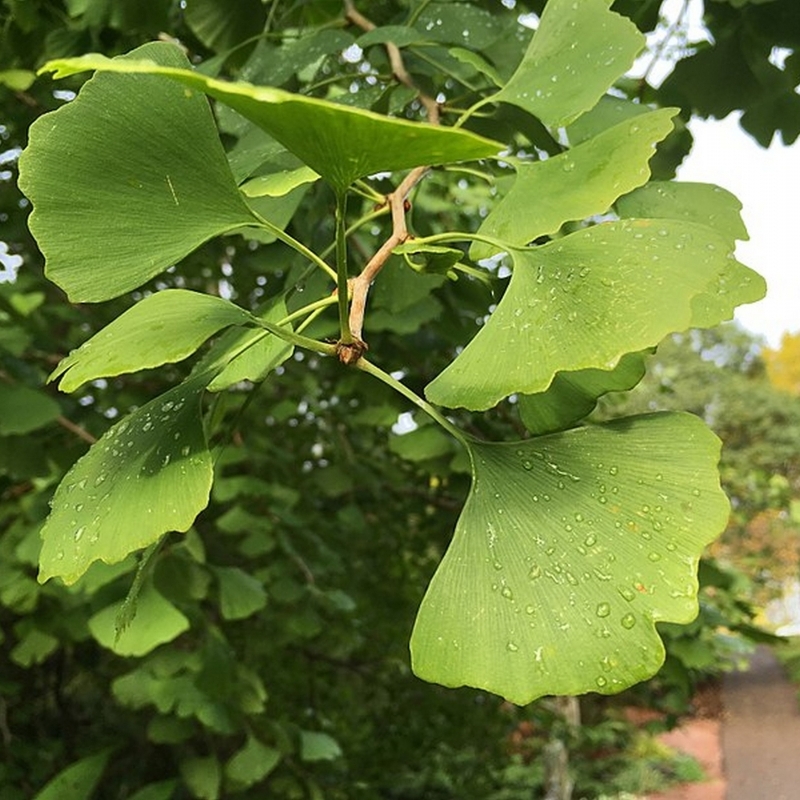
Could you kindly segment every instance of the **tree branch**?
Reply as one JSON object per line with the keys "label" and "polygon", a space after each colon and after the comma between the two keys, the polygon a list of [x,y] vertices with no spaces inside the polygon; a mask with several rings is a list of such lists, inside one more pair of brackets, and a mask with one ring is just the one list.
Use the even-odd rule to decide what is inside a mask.
{"label": "tree branch", "polygon": [[[405,242],[409,237],[405,215],[409,208],[408,197],[413,189],[429,170],[430,166],[421,166],[412,170],[394,191],[385,196],[384,205],[389,205],[392,217],[392,233],[370,259],[359,275],[348,282],[351,296],[349,319],[349,329],[357,347],[344,346],[339,349],[339,359],[346,364],[355,363],[368,348],[362,339],[364,318],[369,287],[385,264],[394,248]],[[416,91],[420,102],[426,110],[429,123],[438,126],[440,119],[439,106],[435,99],[418,89],[406,69],[400,48],[388,41],[385,46],[395,80]],[[345,19],[365,31],[370,31],[376,28],[375,24],[356,9],[352,0],[344,0]]]}

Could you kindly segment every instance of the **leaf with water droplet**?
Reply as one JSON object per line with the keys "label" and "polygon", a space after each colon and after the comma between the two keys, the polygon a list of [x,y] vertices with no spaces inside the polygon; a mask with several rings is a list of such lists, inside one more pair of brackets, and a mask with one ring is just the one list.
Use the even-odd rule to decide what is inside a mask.
{"label": "leaf with water droplet", "polygon": [[[43,526],[39,581],[43,582],[56,575],[69,584],[75,582],[93,562],[100,560],[108,564],[119,562],[132,552],[150,545],[168,531],[187,531],[197,515],[207,504],[213,476],[211,457],[207,447],[201,414],[202,393],[215,373],[211,372],[188,380],[138,409],[107,431],[67,473],[55,493],[50,514]],[[172,402],[168,412],[162,413],[162,406]]]}
{"label": "leaf with water droplet", "polygon": [[504,88],[495,96],[496,100],[517,105],[537,117],[546,125],[554,127],[566,125],[594,106],[615,80],[628,70],[645,43],[644,37],[629,20],[611,11],[607,0],[550,0],[546,5],[537,30],[519,66]]}
{"label": "leaf with water droplet", "polygon": [[[207,94],[233,109],[272,136],[338,190],[345,190],[357,179],[377,172],[409,169],[417,166],[449,163],[495,156],[503,149],[502,145],[465,130],[417,123],[267,86],[254,86],[249,83],[218,80],[187,67],[158,64],[145,58],[110,59],[98,54],[49,61],[43,69],[55,72],[60,77],[88,70],[110,71],[138,76],[156,76],[147,99],[164,95],[175,83]],[[189,133],[178,140],[181,147],[194,138]],[[198,168],[198,181],[205,175],[205,170]],[[129,80],[126,85],[136,87],[135,81]],[[179,47],[161,44],[179,52]],[[148,153],[151,148],[139,148]]]}
{"label": "leaf with water droplet", "polygon": [[249,315],[244,310],[222,298],[181,289],[168,289],[146,297],[112,322],[61,361],[48,380],[54,380],[60,376],[59,389],[70,393],[86,382],[101,377],[109,377],[180,361],[192,354],[210,337],[225,327],[248,323]]}
{"label": "leaf with water droplet", "polygon": [[[625,354],[653,347],[667,334],[688,328],[695,318],[694,300],[723,275],[728,277],[731,292],[751,272],[732,258],[727,240],[706,226],[675,220],[623,220],[597,224],[541,246],[513,252],[514,266],[509,286],[491,317],[453,362],[425,389],[428,399],[439,405],[485,410],[513,393],[534,394],[547,390],[557,372],[613,368]],[[733,302],[717,309],[724,314],[733,309]]]}
{"label": "leaf with water droplet", "polygon": [[685,182],[654,181],[621,198],[616,207],[621,217],[631,218],[682,219],[696,223],[707,225],[726,237],[732,246],[736,240],[745,240],[749,238],[741,216],[741,203],[733,194],[712,184]]}
{"label": "leaf with water droplet", "polygon": [[[699,419],[686,413],[648,415],[507,444],[469,443],[474,482],[451,543],[424,597],[411,638],[412,668],[422,678],[449,686],[467,685],[489,690],[521,705],[545,694],[568,695],[592,691],[617,692],[656,673],[665,654],[654,624],[659,621],[688,622],[697,614],[697,566],[703,547],[725,527],[729,503],[720,488],[716,466],[721,444]],[[608,479],[608,463],[615,465],[619,490],[605,506],[596,502],[597,486]],[[606,684],[596,685],[596,672],[579,667],[579,662],[603,666]],[[548,505],[531,501],[536,491],[551,496]],[[494,491],[501,492],[505,513],[498,516]],[[560,472],[578,477],[557,489]],[[501,586],[492,561],[503,563]],[[661,555],[656,563],[647,558],[652,551]],[[569,518],[572,531],[566,531],[562,519]],[[525,458],[533,463],[533,470],[524,469]],[[455,640],[465,644],[457,649],[449,644]],[[652,527],[655,520],[663,525],[659,532]]]}
{"label": "leaf with water droplet", "polygon": [[[564,223],[606,212],[619,196],[645,184],[651,174],[647,163],[655,151],[655,145],[672,130],[672,118],[678,109],[661,109],[642,116],[638,130],[632,132],[627,122],[618,125],[563,154],[542,161],[526,162],[511,160],[517,171],[517,178],[510,191],[494,207],[479,229],[479,233],[518,246],[558,231]],[[470,256],[475,260],[491,256],[498,248],[476,241],[470,248]],[[571,166],[565,175],[564,165]]]}

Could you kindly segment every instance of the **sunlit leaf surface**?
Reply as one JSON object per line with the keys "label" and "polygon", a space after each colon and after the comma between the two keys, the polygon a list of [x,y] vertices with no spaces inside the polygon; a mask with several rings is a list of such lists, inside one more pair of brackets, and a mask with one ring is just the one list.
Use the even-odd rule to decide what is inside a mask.
{"label": "sunlit leaf surface", "polygon": [[653,347],[668,333],[687,329],[695,320],[694,298],[708,292],[719,320],[729,318],[737,301],[728,291],[716,294],[711,284],[719,284],[720,276],[727,276],[732,286],[746,282],[751,289],[761,280],[756,274],[732,259],[727,241],[708,227],[675,220],[623,220],[596,225],[539,247],[514,251],[514,268],[510,284],[492,316],[463,351],[425,390],[429,400],[440,405],[483,410],[514,393],[534,394],[546,390],[557,372],[587,369],[612,369],[624,354]]}
{"label": "sunlit leaf surface", "polygon": [[517,105],[535,115],[546,125],[555,127],[567,124],[594,106],[612,83],[630,68],[636,55],[644,45],[644,37],[629,20],[609,10],[610,0],[550,0],[546,6],[538,28],[521,63],[504,88],[494,98]]}
{"label": "sunlit leaf surface", "polygon": [[[75,301],[98,301],[112,298],[137,287],[176,262],[210,238],[255,221],[236,187],[206,98],[171,82],[143,74],[100,74],[88,81],[73,101],[40,118],[31,126],[29,144],[20,159],[20,187],[34,205],[29,225],[46,259],[46,274]],[[111,62],[116,65],[137,64],[140,57],[166,69],[189,68],[181,49],[165,43],[151,43]]]}
{"label": "sunlit leaf surface", "polygon": [[250,317],[244,310],[221,298],[181,289],[170,289],[148,296],[120,316],[76,350],[63,359],[51,376],[51,381],[61,376],[59,387],[64,391],[72,391],[87,381],[136,371],[182,360],[192,354],[211,336],[227,326],[246,323]]}
{"label": "sunlit leaf surface", "polygon": [[88,70],[139,73],[166,77],[177,83],[205,93],[224,103],[266,131],[340,191],[345,189],[358,178],[382,171],[402,170],[421,165],[433,165],[496,156],[504,146],[463,130],[416,123],[281,90],[242,82],[227,82],[211,78],[177,65],[165,65],[146,60],[110,59],[96,53],[75,58],[50,61],[44,68],[59,77]]}
{"label": "sunlit leaf surface", "polygon": [[449,686],[479,686],[522,705],[540,696],[617,692],[654,674],[663,662],[664,650],[655,628],[657,621],[689,622],[697,613],[697,565],[702,548],[724,528],[729,504],[719,485],[716,467],[720,444],[699,419],[685,414],[659,414],[506,444],[472,443],[473,485],[453,538],[422,603],[411,640],[413,670],[422,678]]}

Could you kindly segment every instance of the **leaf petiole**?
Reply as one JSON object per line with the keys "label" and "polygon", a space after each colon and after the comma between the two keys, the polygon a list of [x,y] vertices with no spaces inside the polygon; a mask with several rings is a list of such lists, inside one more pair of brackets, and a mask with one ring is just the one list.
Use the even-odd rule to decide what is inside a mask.
{"label": "leaf petiole", "polygon": [[462,431],[433,406],[391,375],[382,370],[362,356],[355,364],[357,368],[377,378],[387,385],[392,388],[430,416],[430,417],[468,449],[470,437]]}

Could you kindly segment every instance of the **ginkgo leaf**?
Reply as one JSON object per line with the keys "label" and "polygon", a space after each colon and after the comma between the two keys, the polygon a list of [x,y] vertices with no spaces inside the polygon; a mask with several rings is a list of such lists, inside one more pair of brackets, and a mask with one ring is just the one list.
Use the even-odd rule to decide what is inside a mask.
{"label": "ginkgo leaf", "polygon": [[742,204],[733,194],[718,186],[704,183],[655,181],[639,188],[618,200],[616,207],[620,217],[639,218],[680,219],[706,225],[727,237],[731,244],[736,240],[747,240],[749,237],[741,217]]}
{"label": "ginkgo leaf", "polygon": [[137,598],[135,612],[126,626],[121,630],[117,630],[117,623],[124,601],[120,601],[104,608],[89,619],[88,626],[94,638],[103,646],[122,656],[142,656],[164,643],[170,642],[190,627],[188,618],[165,598],[148,581]]}
{"label": "ginkgo leaf", "polygon": [[206,442],[201,415],[202,394],[214,373],[208,372],[190,379],[141,407],[109,429],[67,473],[55,492],[50,513],[41,532],[43,543],[40,558],[40,583],[58,575],[68,584],[74,583],[95,560],[111,564],[119,562],[132,552],[148,546],[170,531],[186,531],[208,502],[213,476],[212,460]]}
{"label": "ginkgo leaf", "polygon": [[589,369],[572,372],[558,372],[547,391],[534,395],[520,395],[518,402],[520,417],[526,428],[534,434],[543,434],[565,429],[584,418],[595,408],[598,398],[609,392],[630,390],[641,380],[645,373],[645,355],[641,353],[628,353],[622,357],[617,365],[610,370]]}
{"label": "ginkgo leaf", "polygon": [[[708,226],[725,238],[731,250],[737,240],[745,240],[749,238],[741,216],[741,203],[733,194],[715,185],[699,183],[653,182],[619,199],[615,206],[622,217],[645,217],[657,219],[685,220]],[[712,276],[705,290],[692,300],[692,327],[710,327],[731,318],[736,306],[757,301],[766,294],[766,284],[762,277],[739,264],[730,263]],[[706,247],[715,247],[711,241]]]}
{"label": "ginkgo leaf", "polygon": [[474,482],[451,543],[422,602],[411,639],[412,667],[420,678],[449,686],[467,685],[486,689],[521,705],[543,695],[573,695],[587,692],[614,693],[653,675],[664,661],[664,648],[654,626],[658,621],[689,622],[697,613],[697,565],[702,548],[720,532],[727,520],[729,502],[720,488],[716,466],[721,444],[699,419],[687,414],[657,414],[508,444],[470,443]]}
{"label": "ginkgo leaf", "polygon": [[516,105],[535,115],[546,125],[553,127],[564,126],[595,105],[614,81],[628,70],[645,43],[644,37],[630,20],[610,11],[611,0],[549,0],[523,60],[505,86],[492,99]]}
{"label": "ginkgo leaf", "polygon": [[[557,232],[565,222],[606,212],[617,198],[647,182],[650,175],[648,164],[657,144],[672,130],[672,118],[678,109],[662,109],[615,126],[565,153],[543,161],[516,163],[517,178],[511,189],[493,209],[477,233],[515,245],[524,245],[541,236]],[[500,249],[481,242],[474,242],[469,253],[474,260],[488,257]]]}
{"label": "ginkgo leaf", "polygon": [[463,351],[426,389],[426,396],[437,405],[483,410],[514,393],[534,394],[546,390],[557,372],[590,369],[612,369],[624,354],[654,347],[666,334],[688,328],[694,319],[693,299],[707,291],[713,295],[712,284],[725,275],[729,281],[724,293],[714,296],[714,310],[725,320],[738,302],[730,291],[748,278],[751,288],[760,280],[756,274],[733,259],[727,240],[708,227],[675,220],[623,220],[596,225],[541,246],[513,252],[514,268],[509,285],[496,310]]}
{"label": "ginkgo leaf", "polygon": [[[213,237],[256,222],[234,181],[206,98],[181,86],[146,74],[99,74],[84,85],[75,100],[38,119],[30,128],[29,144],[20,158],[19,184],[34,206],[29,225],[46,259],[46,275],[65,290],[72,301],[91,302],[109,299],[136,288]],[[151,43],[111,62],[116,65],[137,64],[140,57],[165,69],[189,68],[189,62],[178,47],[164,43]]]}
{"label": "ginkgo leaf", "polygon": [[202,343],[223,328],[248,322],[250,316],[244,310],[223,298],[180,289],[169,289],[148,296],[120,316],[60,362],[49,380],[62,376],[58,387],[70,393],[87,381],[136,371],[182,360],[195,352]]}
{"label": "ginkgo leaf", "polygon": [[461,129],[433,126],[390,117],[324,100],[295,94],[271,87],[257,86],[244,82],[224,82],[174,64],[167,66],[150,60],[110,59],[98,54],[88,54],[77,58],[53,60],[46,64],[42,71],[53,71],[60,77],[88,70],[95,70],[163,76],[177,83],[205,93],[232,108],[267,132],[341,192],[357,179],[377,172],[407,169],[422,165],[432,165],[470,160],[497,155],[504,146]]}

